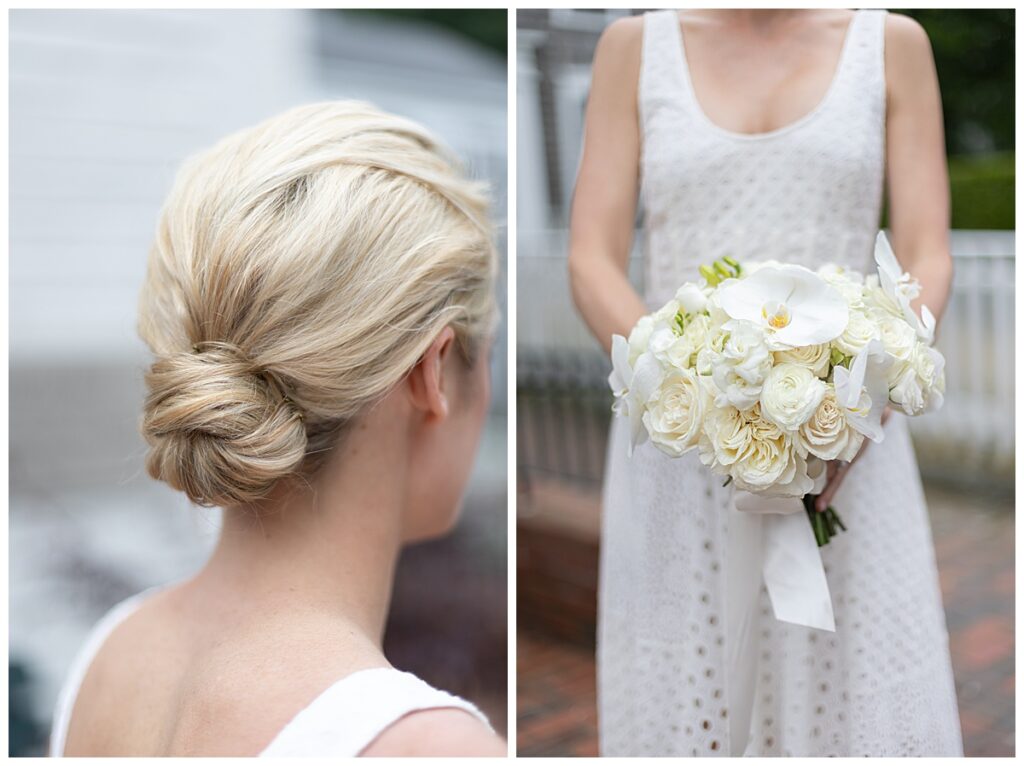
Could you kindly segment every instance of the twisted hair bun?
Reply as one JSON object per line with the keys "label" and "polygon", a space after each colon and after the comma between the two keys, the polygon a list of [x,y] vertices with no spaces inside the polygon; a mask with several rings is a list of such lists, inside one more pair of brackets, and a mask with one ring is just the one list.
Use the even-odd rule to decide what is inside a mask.
{"label": "twisted hair bun", "polygon": [[448,152],[420,126],[360,102],[341,101],[302,106],[226,138],[184,164],[163,207],[140,300],[139,333],[157,357],[144,378],[148,390],[141,429],[150,447],[146,462],[148,472],[202,505],[249,505],[265,498],[280,480],[314,473],[352,419],[406,375],[443,325],[453,326],[466,359],[471,361],[480,338],[492,328],[496,313],[493,289],[496,261],[483,186],[465,178]]}

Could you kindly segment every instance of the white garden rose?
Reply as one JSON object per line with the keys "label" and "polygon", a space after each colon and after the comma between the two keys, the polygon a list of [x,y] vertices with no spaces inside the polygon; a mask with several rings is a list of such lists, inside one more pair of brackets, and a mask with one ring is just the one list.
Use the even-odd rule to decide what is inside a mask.
{"label": "white garden rose", "polygon": [[668,372],[655,396],[649,402],[642,418],[653,444],[671,456],[678,457],[698,444],[701,438],[707,395],[696,373],[689,369],[673,369]]}
{"label": "white garden rose", "polygon": [[743,456],[749,448],[752,434],[744,414],[735,408],[728,406],[709,406],[706,411],[704,426],[704,437],[699,444],[701,462],[720,473],[726,473],[729,467]]}
{"label": "white garden rose", "polygon": [[843,409],[838,405],[834,389],[829,387],[817,409],[808,421],[801,426],[794,440],[800,450],[825,460],[853,460],[861,446],[864,436],[848,424]]}
{"label": "white garden rose", "polygon": [[763,416],[787,433],[793,433],[814,414],[823,398],[827,387],[807,366],[791,363],[781,363],[772,368],[764,380],[760,397],[761,412]]}
{"label": "white garden rose", "polygon": [[879,338],[880,332],[878,325],[865,311],[851,308],[849,319],[846,329],[832,344],[847,356],[856,356],[873,339]]}
{"label": "white garden rose", "polygon": [[829,344],[817,344],[802,347],[774,352],[773,357],[776,364],[791,363],[807,367],[819,378],[827,377],[830,364],[831,348]]}
{"label": "white garden rose", "polygon": [[729,473],[733,478],[738,489],[770,496],[803,496],[813,484],[807,475],[806,461],[798,453],[789,437],[773,423],[764,418],[761,408],[757,405],[741,415],[744,422],[743,432],[750,437],[746,448],[730,466]]}
{"label": "white garden rose", "polygon": [[762,383],[772,367],[772,358],[765,341],[763,330],[753,323],[741,320],[732,320],[723,325],[724,339],[721,350],[711,361],[712,378],[720,393],[716,400],[717,407],[730,405],[740,410],[750,409],[760,397]]}

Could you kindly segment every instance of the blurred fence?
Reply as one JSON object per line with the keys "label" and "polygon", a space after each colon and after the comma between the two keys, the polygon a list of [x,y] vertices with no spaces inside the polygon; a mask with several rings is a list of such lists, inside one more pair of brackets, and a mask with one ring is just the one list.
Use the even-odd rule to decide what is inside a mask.
{"label": "blurred fence", "polygon": [[[1014,231],[953,231],[951,240],[955,261],[955,275],[951,299],[941,324],[938,347],[946,358],[947,394],[942,410],[910,421],[922,473],[928,478],[1003,492],[1012,491],[1014,458]],[[517,337],[517,412],[519,480],[526,483],[533,477],[548,477],[593,488],[602,478],[611,399],[607,384],[610,362],[577,315],[571,302],[566,264],[567,234],[564,230],[518,231],[517,283],[519,298]],[[642,282],[642,257],[636,247],[630,261],[631,280],[639,289]]]}

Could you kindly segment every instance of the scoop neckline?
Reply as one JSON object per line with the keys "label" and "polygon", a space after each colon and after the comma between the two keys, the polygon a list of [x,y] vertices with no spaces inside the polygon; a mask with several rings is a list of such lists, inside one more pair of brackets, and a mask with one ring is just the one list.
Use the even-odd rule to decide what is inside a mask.
{"label": "scoop neckline", "polygon": [[681,65],[682,75],[689,97],[700,120],[713,131],[728,138],[744,141],[753,141],[773,138],[790,132],[808,123],[825,109],[837,88],[846,65],[856,24],[863,14],[863,9],[857,9],[847,25],[836,66],[826,91],[816,105],[807,113],[793,121],[773,130],[749,133],[730,130],[715,123],[705,111],[697,96],[690,73],[689,63],[686,54],[685,37],[678,11],[669,10],[674,24],[674,33]]}

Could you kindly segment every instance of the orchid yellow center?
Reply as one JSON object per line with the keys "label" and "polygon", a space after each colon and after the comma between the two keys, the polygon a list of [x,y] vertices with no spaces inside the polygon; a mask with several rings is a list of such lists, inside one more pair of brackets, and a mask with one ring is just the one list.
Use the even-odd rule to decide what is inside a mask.
{"label": "orchid yellow center", "polygon": [[791,314],[788,306],[784,303],[769,301],[762,306],[762,315],[768,325],[774,329],[781,329],[787,326],[791,320]]}

